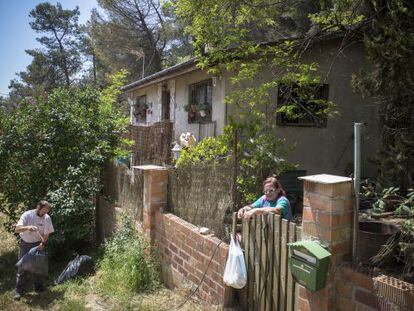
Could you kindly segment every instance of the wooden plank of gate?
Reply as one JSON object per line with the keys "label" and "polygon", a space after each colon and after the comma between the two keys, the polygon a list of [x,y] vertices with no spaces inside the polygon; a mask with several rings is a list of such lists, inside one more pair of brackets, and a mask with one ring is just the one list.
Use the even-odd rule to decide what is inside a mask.
{"label": "wooden plank of gate", "polygon": [[[293,311],[294,309],[295,289],[295,283],[292,276],[290,266],[291,265],[287,264],[287,310],[289,311]],[[290,243],[296,241],[296,224],[290,221],[289,226],[289,230],[288,243]],[[288,249],[287,247],[287,251],[288,253]]]}
{"label": "wooden plank of gate", "polygon": [[[242,242],[244,251],[244,255],[246,267],[247,274],[249,274],[249,247],[250,243],[249,234],[249,222],[247,219],[243,219],[242,222]],[[244,288],[243,288],[241,296],[241,302],[243,306],[248,306],[249,301],[248,288],[248,282]],[[246,281],[249,282],[249,276]]]}
{"label": "wooden plank of gate", "polygon": [[237,228],[237,212],[233,212],[232,219],[232,232],[233,238],[236,238]]}
{"label": "wooden plank of gate", "polygon": [[268,232],[267,227],[267,215],[262,215],[261,218],[262,225],[261,232],[261,253],[260,268],[261,272],[260,293],[260,309],[261,311],[265,311],[266,298],[267,270],[266,268],[267,264],[266,265],[267,251],[268,246],[267,243],[268,239],[267,232]]}
{"label": "wooden plank of gate", "polygon": [[254,294],[255,272],[255,267],[254,263],[255,253],[255,219],[250,219],[252,220],[248,220],[249,224],[249,256],[248,277],[248,301],[249,305],[248,310],[254,310]]}
{"label": "wooden plank of gate", "polygon": [[277,310],[286,310],[287,286],[287,245],[286,245],[288,238],[288,230],[289,232],[288,222],[286,219],[282,219],[281,232],[281,247],[280,270],[280,286],[279,305],[279,309]]}
{"label": "wooden plank of gate", "polygon": [[274,253],[274,214],[272,213],[268,215],[268,234],[267,243],[269,252],[268,257],[267,289],[266,290],[266,311],[272,311],[273,309],[272,305],[273,285],[273,277]]}
{"label": "wooden plank of gate", "polygon": [[255,310],[259,310],[260,306],[260,290],[261,280],[260,276],[261,272],[260,267],[261,255],[260,257],[261,251],[261,235],[262,221],[261,217],[255,217],[256,224],[255,247],[255,263],[254,261],[255,269]]}
{"label": "wooden plank of gate", "polygon": [[272,294],[273,306],[273,310],[278,310],[279,302],[280,277],[280,254],[281,232],[281,219],[279,215],[274,216],[274,252],[273,277],[273,289]]}
{"label": "wooden plank of gate", "polygon": [[[299,297],[299,287],[295,281],[295,293],[294,306],[294,310],[296,310],[298,309],[298,305],[297,305]],[[296,237],[295,241],[299,241],[301,240],[302,232],[302,227],[298,226],[296,226]]]}

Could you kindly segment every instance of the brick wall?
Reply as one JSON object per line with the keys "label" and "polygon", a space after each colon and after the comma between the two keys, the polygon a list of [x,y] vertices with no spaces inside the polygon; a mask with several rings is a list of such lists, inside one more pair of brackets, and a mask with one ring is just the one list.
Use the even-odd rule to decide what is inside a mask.
{"label": "brick wall", "polygon": [[337,305],[337,310],[375,310],[392,311],[390,310],[406,311],[414,309],[414,285],[392,277],[383,275],[378,276],[373,272],[367,269],[349,264],[344,264],[339,270],[336,277]]}
{"label": "brick wall", "polygon": [[304,286],[299,286],[298,304],[298,310],[334,310],[336,302],[335,276],[338,267],[344,258],[349,258],[351,253],[352,205],[353,201],[351,183],[351,179],[343,177],[331,175],[322,174],[310,176],[301,177],[304,181],[304,190],[302,228],[302,239],[310,239],[319,241],[332,254],[331,259],[326,286],[324,289],[314,292],[309,291]]}
{"label": "brick wall", "polygon": [[213,304],[227,305],[230,301],[230,289],[223,284],[222,276],[224,271],[228,249],[228,245],[217,238],[213,236],[204,236],[199,233],[199,228],[172,214],[165,214],[158,212],[156,214],[155,242],[162,258],[162,268],[163,280],[169,287],[182,286],[195,289],[197,285],[201,283],[197,293],[199,297]]}
{"label": "brick wall", "polygon": [[370,272],[355,268],[350,265],[345,265],[339,268],[336,278],[337,302],[338,310],[378,310],[377,298],[374,291],[374,284],[373,279],[374,275]]}
{"label": "brick wall", "polygon": [[143,211],[142,230],[151,243],[155,245],[160,252],[163,281],[170,287],[187,285],[193,289],[201,283],[197,293],[203,299],[212,304],[229,305],[231,301],[231,289],[223,285],[222,277],[229,247],[214,236],[204,236],[199,233],[197,227],[172,214],[164,213],[167,206],[168,170],[162,167],[151,165],[135,167],[144,172]]}
{"label": "brick wall", "polygon": [[298,310],[414,310],[414,285],[384,275],[378,276],[374,275],[373,271],[346,262],[351,256],[352,227],[353,211],[353,198],[350,178],[322,174],[303,177],[304,183],[304,202],[302,228],[302,239],[316,239],[332,253],[326,288],[315,292],[308,291],[304,286],[299,286],[298,304]]}

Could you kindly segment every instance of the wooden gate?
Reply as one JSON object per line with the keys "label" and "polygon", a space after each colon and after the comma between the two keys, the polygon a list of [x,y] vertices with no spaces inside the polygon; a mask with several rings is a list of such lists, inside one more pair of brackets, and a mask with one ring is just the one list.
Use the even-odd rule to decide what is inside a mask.
{"label": "wooden gate", "polygon": [[279,215],[270,214],[257,217],[250,220],[243,220],[242,227],[242,247],[245,251],[245,258],[248,276],[248,282],[241,296],[241,303],[249,310],[277,310],[282,311],[295,309],[295,295],[296,285],[292,277],[288,263],[288,250],[287,243],[296,241],[300,238],[301,232],[301,228],[296,226],[295,224],[283,219],[283,221]]}

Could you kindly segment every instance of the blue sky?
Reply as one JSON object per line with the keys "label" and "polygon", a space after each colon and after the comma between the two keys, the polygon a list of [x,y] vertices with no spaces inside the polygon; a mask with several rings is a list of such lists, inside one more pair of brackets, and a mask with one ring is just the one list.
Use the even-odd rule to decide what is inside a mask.
{"label": "blue sky", "polygon": [[[11,79],[15,78],[15,73],[21,71],[25,70],[26,66],[30,64],[32,58],[25,53],[25,49],[32,49],[40,46],[35,39],[39,35],[32,30],[29,25],[29,12],[38,4],[47,1],[29,0],[0,0],[0,96],[8,95],[8,86]],[[97,0],[63,0],[59,1],[49,1],[53,4],[60,2],[64,9],[72,9],[79,5],[80,13],[80,23],[84,23],[89,19],[92,8],[97,7]]]}

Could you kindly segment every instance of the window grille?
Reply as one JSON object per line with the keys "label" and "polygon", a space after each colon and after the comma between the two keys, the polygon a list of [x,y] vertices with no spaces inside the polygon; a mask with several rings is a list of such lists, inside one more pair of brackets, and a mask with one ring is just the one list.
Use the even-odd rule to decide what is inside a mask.
{"label": "window grille", "polygon": [[186,108],[188,112],[188,123],[207,123],[212,121],[212,79],[207,80],[192,84],[189,87],[189,103]]}
{"label": "window grille", "polygon": [[134,107],[133,113],[135,118],[135,122],[138,124],[145,124],[147,121],[147,111],[148,107],[146,101],[146,95],[142,95],[144,96],[139,96],[136,100]]}
{"label": "window grille", "polygon": [[321,127],[327,127],[327,116],[324,111],[328,100],[329,90],[329,86],[325,84],[318,85],[314,84],[300,87],[295,84],[288,84],[278,86],[278,109],[276,121],[277,125],[290,126]]}

